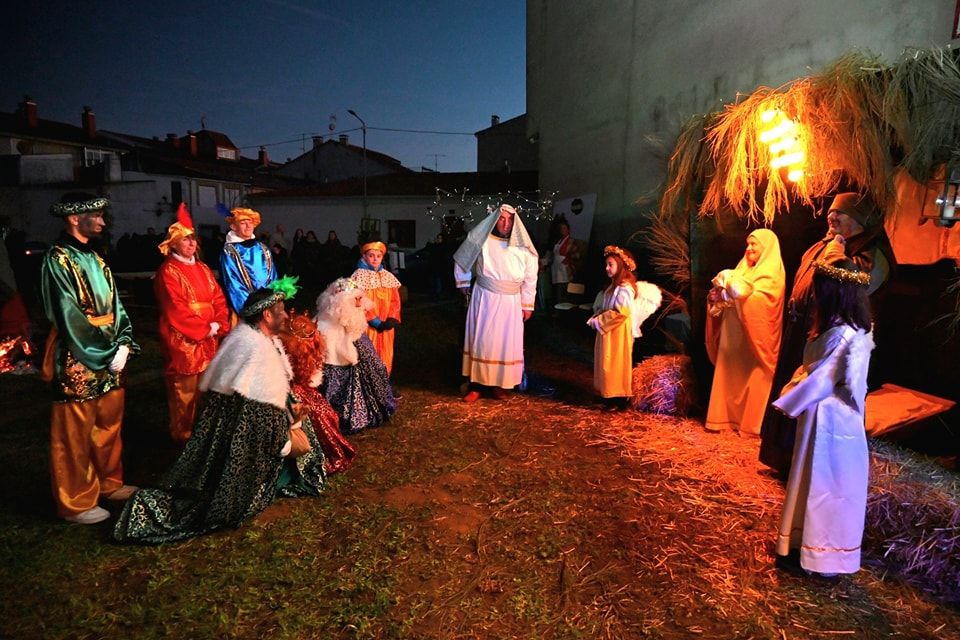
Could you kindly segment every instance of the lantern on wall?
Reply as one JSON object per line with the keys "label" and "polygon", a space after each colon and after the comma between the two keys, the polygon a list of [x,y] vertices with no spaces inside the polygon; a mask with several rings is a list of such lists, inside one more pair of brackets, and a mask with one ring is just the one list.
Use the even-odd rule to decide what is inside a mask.
{"label": "lantern on wall", "polygon": [[[954,168],[945,170],[946,174],[942,191],[936,199],[938,210],[933,217],[937,226],[953,228],[958,219],[958,213],[960,213],[960,169]],[[921,224],[927,220],[921,217]]]}
{"label": "lantern on wall", "polygon": [[779,110],[772,109],[763,112],[760,117],[767,128],[760,132],[759,140],[768,146],[771,159],[770,164],[771,169],[779,170],[786,168],[788,181],[797,182],[804,176],[804,169],[806,162],[806,154],[801,143],[799,125]]}

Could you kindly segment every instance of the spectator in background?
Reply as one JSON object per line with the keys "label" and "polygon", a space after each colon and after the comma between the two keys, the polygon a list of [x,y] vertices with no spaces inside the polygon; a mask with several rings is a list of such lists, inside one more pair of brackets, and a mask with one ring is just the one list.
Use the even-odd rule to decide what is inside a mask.
{"label": "spectator in background", "polygon": [[290,267],[288,254],[286,248],[280,243],[275,241],[272,246],[271,249],[278,274],[290,274]]}
{"label": "spectator in background", "polygon": [[554,222],[558,238],[552,250],[551,264],[550,268],[555,300],[559,302],[567,301],[567,285],[573,281],[575,275],[579,269],[584,249],[584,243],[571,237],[569,225],[563,217],[557,217]]}
{"label": "spectator in background", "polygon": [[284,228],[281,224],[277,224],[274,232],[271,239],[273,244],[278,244],[282,247],[287,251],[291,250],[290,249],[289,243],[285,235]]}

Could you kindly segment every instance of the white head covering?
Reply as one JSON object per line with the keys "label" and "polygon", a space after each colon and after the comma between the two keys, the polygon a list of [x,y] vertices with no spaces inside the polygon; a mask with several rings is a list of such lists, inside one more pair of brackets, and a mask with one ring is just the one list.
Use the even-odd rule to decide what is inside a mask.
{"label": "white head covering", "polygon": [[530,237],[514,207],[504,203],[497,209],[491,212],[487,217],[468,232],[467,237],[454,254],[453,259],[464,271],[470,271],[481,251],[483,245],[494,228],[503,211],[509,213],[514,216],[514,223],[508,242],[508,246],[526,249],[536,258],[538,255],[533,242]]}

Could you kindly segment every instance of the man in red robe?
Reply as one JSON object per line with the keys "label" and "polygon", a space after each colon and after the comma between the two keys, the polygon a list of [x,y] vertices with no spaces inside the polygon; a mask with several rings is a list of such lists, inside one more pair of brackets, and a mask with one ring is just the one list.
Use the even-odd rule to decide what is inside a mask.
{"label": "man in red robe", "polygon": [[191,219],[185,205],[181,204],[177,216],[179,220],[168,228],[166,238],[158,247],[161,253],[167,257],[157,271],[155,279],[155,292],[160,311],[159,333],[166,363],[165,373],[170,419],[169,427],[172,438],[179,443],[187,442],[191,434],[197,406],[199,376],[206,370],[217,348],[219,341],[230,328],[227,304],[224,295],[211,270],[196,255],[198,243]]}

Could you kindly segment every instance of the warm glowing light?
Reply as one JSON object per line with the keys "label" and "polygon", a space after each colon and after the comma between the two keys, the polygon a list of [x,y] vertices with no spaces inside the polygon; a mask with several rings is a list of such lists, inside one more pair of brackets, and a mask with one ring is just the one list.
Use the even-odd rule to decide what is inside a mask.
{"label": "warm glowing light", "polygon": [[793,121],[785,120],[772,128],[760,133],[760,142],[769,143],[785,137],[791,133],[795,126],[792,122]]}
{"label": "warm glowing light", "polygon": [[794,152],[782,155],[772,159],[770,164],[772,168],[777,169],[791,165],[799,164],[803,162],[805,158],[805,154],[801,151],[794,151]]}
{"label": "warm glowing light", "polygon": [[798,124],[779,110],[767,110],[760,114],[761,121],[771,125],[759,133],[760,142],[767,145],[771,156],[770,165],[771,169],[787,168],[788,172],[787,177],[792,183],[800,180],[804,174],[803,167],[805,163],[806,156],[799,139]]}

